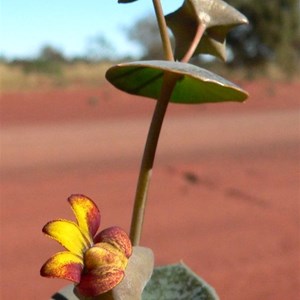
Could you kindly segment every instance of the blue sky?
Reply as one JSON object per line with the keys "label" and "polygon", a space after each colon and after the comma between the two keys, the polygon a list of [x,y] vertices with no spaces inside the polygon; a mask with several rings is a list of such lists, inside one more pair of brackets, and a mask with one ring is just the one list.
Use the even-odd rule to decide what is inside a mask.
{"label": "blue sky", "polygon": [[[4,0],[0,0],[0,55],[7,58],[24,57],[30,57],[36,55],[42,46],[50,44],[63,52],[66,56],[83,55],[87,53],[89,40],[103,33],[109,40],[113,42],[119,54],[138,54],[138,50],[133,43],[129,43],[124,32],[124,28],[132,26],[136,20],[148,14],[154,13],[153,8],[152,0],[141,0],[128,4],[118,4],[116,0]],[[183,0],[163,0],[162,4],[166,14],[176,9],[182,4]]]}

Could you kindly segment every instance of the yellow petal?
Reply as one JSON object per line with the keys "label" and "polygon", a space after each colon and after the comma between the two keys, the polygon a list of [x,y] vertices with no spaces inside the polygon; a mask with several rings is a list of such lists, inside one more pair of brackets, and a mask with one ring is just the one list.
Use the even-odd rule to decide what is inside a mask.
{"label": "yellow petal", "polygon": [[80,282],[76,287],[77,291],[84,296],[93,297],[107,292],[113,288],[121,282],[124,276],[124,271],[106,266],[102,266],[88,273],[83,273]]}
{"label": "yellow petal", "polygon": [[94,239],[95,243],[102,242],[108,243],[114,246],[124,253],[127,258],[131,257],[132,251],[132,246],[129,238],[125,231],[124,231],[120,228],[116,226],[115,227],[111,227],[104,230],[99,233]]}
{"label": "yellow petal", "polygon": [[99,227],[100,223],[100,213],[98,208],[94,202],[86,196],[80,195],[73,195],[68,198],[69,202],[75,215],[80,229],[83,233],[90,241],[92,243],[93,238],[97,231]]}
{"label": "yellow petal", "polygon": [[43,230],[44,233],[60,243],[65,249],[78,256],[82,257],[85,250],[91,246],[90,244],[83,235],[78,226],[78,225],[73,222],[66,220],[56,220],[47,223],[44,227]]}
{"label": "yellow petal", "polygon": [[40,272],[41,276],[53,278],[59,278],[69,280],[77,283],[80,282],[81,274],[83,267],[83,263],[82,259],[78,257],[78,256],[66,251],[57,253],[50,258],[42,267]]}
{"label": "yellow petal", "polygon": [[105,243],[98,243],[91,248],[87,250],[84,256],[84,263],[85,269],[89,272],[90,270],[94,270],[100,267],[105,266],[110,266],[121,270],[125,270],[128,262],[128,258],[126,257],[124,253],[112,245]]}

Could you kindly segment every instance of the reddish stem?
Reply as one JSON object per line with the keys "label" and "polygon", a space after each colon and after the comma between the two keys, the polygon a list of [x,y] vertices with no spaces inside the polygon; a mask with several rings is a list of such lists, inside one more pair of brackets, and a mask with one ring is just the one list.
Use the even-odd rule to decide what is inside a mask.
{"label": "reddish stem", "polygon": [[203,35],[206,28],[205,24],[200,23],[197,28],[197,30],[193,40],[188,50],[185,55],[182,59],[181,62],[187,62],[190,60],[194,53]]}

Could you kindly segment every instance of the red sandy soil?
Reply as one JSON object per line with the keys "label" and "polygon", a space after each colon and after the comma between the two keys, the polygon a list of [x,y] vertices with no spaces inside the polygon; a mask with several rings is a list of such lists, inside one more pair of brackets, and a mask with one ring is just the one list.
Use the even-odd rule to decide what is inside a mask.
{"label": "red sandy soil", "polygon": [[[300,82],[282,83],[265,81],[240,83],[251,95],[248,101],[243,104],[230,103],[218,105],[189,106],[171,105],[163,129],[153,176],[146,215],[142,244],[154,250],[157,265],[170,264],[182,260],[215,287],[222,300],[266,300],[299,299],[300,289],[300,127],[299,101]],[[155,101],[126,95],[109,86],[104,85],[97,89],[79,87],[75,89],[32,92],[9,92],[1,94],[1,220],[1,299],[49,299],[51,294],[68,283],[61,280],[40,278],[39,270],[44,261],[61,248],[53,241],[43,236],[41,229],[47,221],[58,218],[74,218],[65,199],[72,193],[83,193],[95,200],[102,211],[102,228],[117,224],[128,230],[142,150]]]}

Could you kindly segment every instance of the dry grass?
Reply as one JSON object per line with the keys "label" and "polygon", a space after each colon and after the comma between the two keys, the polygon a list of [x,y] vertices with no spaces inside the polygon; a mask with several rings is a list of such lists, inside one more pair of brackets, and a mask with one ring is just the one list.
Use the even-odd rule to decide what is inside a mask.
{"label": "dry grass", "polygon": [[77,64],[70,66],[64,68],[63,71],[64,80],[69,83],[72,84],[77,83],[81,83],[93,85],[99,85],[100,82],[103,81],[104,76],[107,69],[112,65],[111,63],[91,64],[81,63],[77,63]]}
{"label": "dry grass", "polygon": [[[87,87],[98,87],[104,80],[104,76],[106,71],[113,63],[87,63],[79,62],[72,64],[63,63],[58,65],[58,72],[47,73],[37,72],[25,72],[23,66],[9,65],[0,63],[0,92],[9,91],[26,91],[65,88],[72,88],[79,85]],[[227,66],[216,64],[211,64],[213,65],[202,66],[230,80],[237,81],[235,80],[244,81],[265,78],[280,80],[291,80],[292,76],[287,76],[279,67],[273,64],[267,64],[262,67],[249,68],[246,70],[243,68],[239,68],[233,69]]]}
{"label": "dry grass", "polygon": [[60,72],[52,74],[33,72],[26,73],[22,67],[23,66],[16,66],[4,64],[0,64],[0,92],[9,91],[17,91],[59,88],[68,88],[80,84],[87,86],[96,86],[103,82],[105,71],[112,65],[108,63],[90,64],[84,63],[77,63],[73,64],[62,64],[59,66]]}

